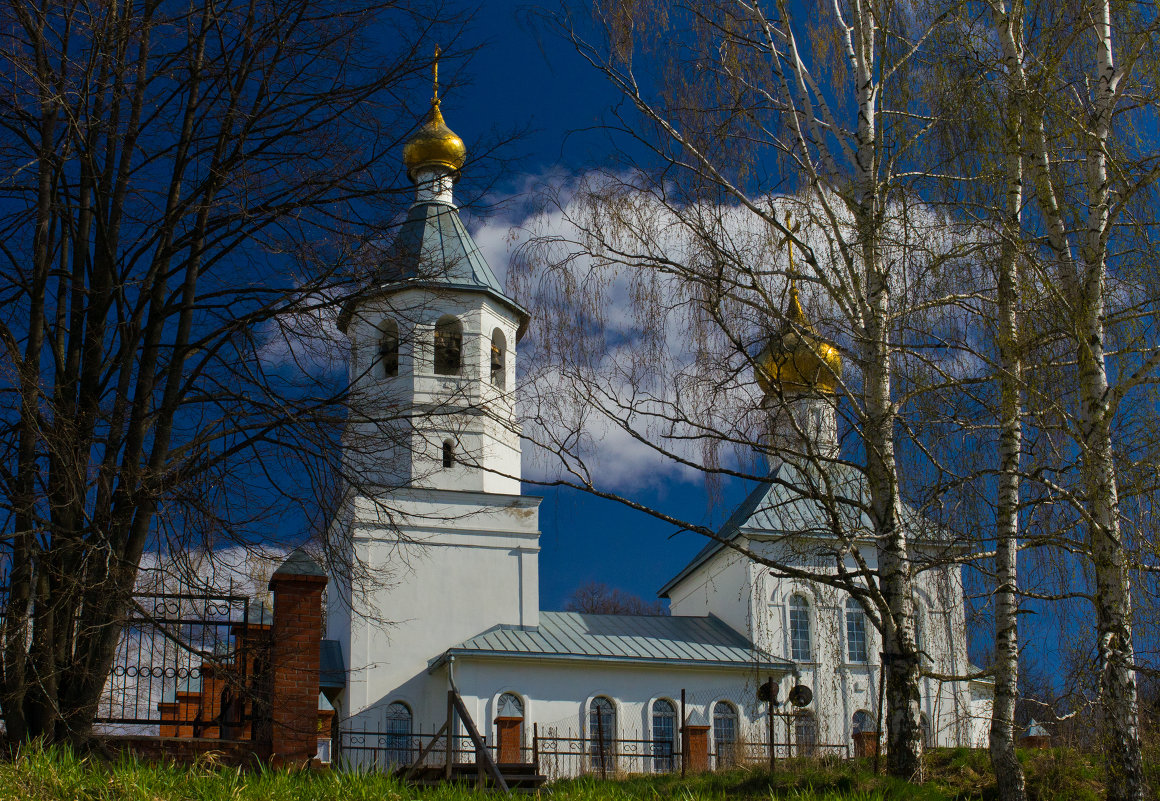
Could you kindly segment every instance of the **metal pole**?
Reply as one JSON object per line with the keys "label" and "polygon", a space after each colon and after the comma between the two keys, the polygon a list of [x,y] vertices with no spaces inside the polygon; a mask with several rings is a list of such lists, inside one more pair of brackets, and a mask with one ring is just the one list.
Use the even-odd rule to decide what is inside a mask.
{"label": "metal pole", "polygon": [[452,764],[454,757],[454,734],[455,730],[454,721],[455,710],[454,705],[454,690],[448,690],[447,713],[447,728],[446,733],[447,741],[445,755],[446,753],[444,772],[444,776],[445,780],[450,781],[452,774]]}
{"label": "metal pole", "polygon": [[533,722],[533,743],[532,747],[533,755],[533,763],[536,775],[540,774],[539,765],[539,747],[538,722]]}
{"label": "metal pole", "polygon": [[681,775],[684,779],[686,775],[687,751],[687,741],[685,729],[687,716],[686,709],[686,690],[682,687],[681,694],[681,722],[680,729],[681,751]]}
{"label": "metal pole", "polygon": [[600,763],[601,779],[607,778],[606,772],[605,753],[604,728],[603,724],[604,718],[599,706],[597,706],[597,725],[598,751]]}
{"label": "metal pole", "polygon": [[768,703],[768,729],[769,751],[769,770],[771,774],[775,771],[776,763],[775,743],[774,704],[774,680],[772,676],[769,676],[767,681]]}

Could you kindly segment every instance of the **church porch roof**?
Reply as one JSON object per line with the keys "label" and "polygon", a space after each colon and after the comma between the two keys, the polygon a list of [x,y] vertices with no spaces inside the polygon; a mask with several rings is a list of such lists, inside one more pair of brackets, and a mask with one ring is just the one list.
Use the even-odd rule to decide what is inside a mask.
{"label": "church porch roof", "polygon": [[452,656],[494,657],[594,661],[621,661],[670,665],[737,668],[758,666],[764,669],[791,669],[792,663],[758,650],[748,639],[716,617],[621,615],[604,615],[567,612],[541,612],[539,627],[496,626],[449,649],[430,663],[430,671],[438,668]]}

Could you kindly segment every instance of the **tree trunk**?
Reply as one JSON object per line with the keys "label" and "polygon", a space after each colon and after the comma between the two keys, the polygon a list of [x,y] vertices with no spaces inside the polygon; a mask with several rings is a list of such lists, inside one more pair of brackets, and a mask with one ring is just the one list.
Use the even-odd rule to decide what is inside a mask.
{"label": "tree trunk", "polygon": [[1106,741],[1109,801],[1143,801],[1144,779],[1138,724],[1138,709],[1131,624],[1131,599],[1126,555],[1120,528],[1118,494],[1111,429],[1114,410],[1111,406],[1104,349],[1104,284],[1106,273],[1106,233],[1110,223],[1107,148],[1116,101],[1117,73],[1113,58],[1110,2],[1104,0],[1096,10],[1097,72],[1095,84],[1096,118],[1088,158],[1088,225],[1082,255],[1083,274],[1078,277],[1083,297],[1078,306],[1082,316],[1077,332],[1079,375],[1084,470],[1091,511],[1089,526],[1096,581],[1097,630],[1101,665],[1101,691]]}
{"label": "tree trunk", "polygon": [[989,749],[1001,801],[1026,801],[1025,776],[1015,750],[1015,712],[1018,690],[1018,600],[1017,559],[1019,532],[1020,468],[1022,443],[1021,362],[1017,316],[1020,219],[1022,204],[1022,166],[1017,120],[1018,112],[1015,108],[1007,122],[1014,129],[1007,152],[1008,169],[1007,196],[998,274],[998,347],[1000,364],[999,375],[999,465],[996,537],[994,610],[995,682],[990,732]]}

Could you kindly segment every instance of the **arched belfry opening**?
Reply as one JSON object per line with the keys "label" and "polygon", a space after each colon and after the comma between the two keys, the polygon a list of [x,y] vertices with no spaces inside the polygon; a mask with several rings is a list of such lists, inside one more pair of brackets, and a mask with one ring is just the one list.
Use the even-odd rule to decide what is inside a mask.
{"label": "arched belfry opening", "polygon": [[491,384],[502,390],[506,388],[506,365],[507,361],[506,350],[506,338],[502,330],[497,327],[492,332],[490,348],[490,376]]}
{"label": "arched belfry opening", "polygon": [[442,464],[444,468],[451,468],[455,463],[455,446],[453,441],[449,439],[443,442],[442,449]]}
{"label": "arched belfry opening", "polygon": [[390,318],[385,318],[380,326],[379,359],[382,377],[389,378],[398,376],[399,370],[399,349],[400,345],[399,330],[397,322]]}
{"label": "arched belfry opening", "polygon": [[439,375],[460,375],[462,366],[463,327],[459,319],[451,315],[445,315],[436,322],[434,336],[434,372]]}

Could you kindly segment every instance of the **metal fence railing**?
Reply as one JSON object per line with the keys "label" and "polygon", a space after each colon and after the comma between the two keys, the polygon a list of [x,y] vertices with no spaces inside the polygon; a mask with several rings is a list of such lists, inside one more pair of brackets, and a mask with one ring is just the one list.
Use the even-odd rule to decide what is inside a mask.
{"label": "metal fence railing", "polygon": [[116,649],[113,665],[94,720],[106,734],[120,734],[250,740],[268,718],[269,662],[268,638],[269,620],[251,606],[246,595],[159,593],[134,595]]}
{"label": "metal fence railing", "polygon": [[[608,741],[533,726],[529,736],[517,749],[501,748],[489,737],[486,748],[497,763],[516,761],[535,765],[536,772],[552,779],[583,775],[610,776],[645,773],[679,773],[683,770],[721,770],[744,766],[766,766],[770,760],[770,748],[767,742],[737,742],[715,748],[696,758],[682,753],[679,741],[626,738],[614,738]],[[345,768],[390,772],[409,767],[422,755],[421,766],[431,768],[447,765],[448,749],[446,736],[429,733],[342,728],[339,733],[337,763]],[[774,744],[774,759],[849,759],[850,747],[842,744],[785,742]],[[452,736],[450,757],[453,764],[468,764],[475,761],[474,745],[466,734]]]}

